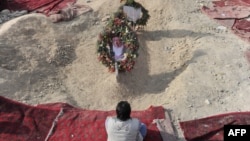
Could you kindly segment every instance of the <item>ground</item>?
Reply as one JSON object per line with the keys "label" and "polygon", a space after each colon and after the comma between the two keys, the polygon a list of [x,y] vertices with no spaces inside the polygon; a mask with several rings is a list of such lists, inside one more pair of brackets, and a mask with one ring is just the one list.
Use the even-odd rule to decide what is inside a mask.
{"label": "ground", "polygon": [[144,0],[136,0],[149,10],[151,17],[143,31],[139,31],[138,35],[140,44],[139,57],[136,62],[135,68],[130,73],[120,74],[118,81],[113,73],[109,73],[106,67],[98,62],[96,51],[96,43],[98,35],[105,26],[104,18],[114,13],[121,4],[118,0],[93,0],[88,3],[84,0],[79,0],[78,3],[88,5],[93,8],[92,12],[86,13],[68,22],[52,23],[45,15],[33,14],[20,17],[0,25],[0,95],[32,105],[41,103],[66,102],[72,105],[86,109],[105,110],[113,110],[119,100],[126,100],[130,102],[133,110],[143,110],[151,106],[162,105],[171,116],[179,140],[183,140],[182,135],[178,122],[234,111],[244,111],[249,110],[250,96],[249,65],[244,55],[244,51],[249,47],[249,43],[242,40],[228,29],[221,28],[219,24],[202,13],[200,9],[202,5],[210,5],[212,1],[196,0],[155,0],[151,3]]}

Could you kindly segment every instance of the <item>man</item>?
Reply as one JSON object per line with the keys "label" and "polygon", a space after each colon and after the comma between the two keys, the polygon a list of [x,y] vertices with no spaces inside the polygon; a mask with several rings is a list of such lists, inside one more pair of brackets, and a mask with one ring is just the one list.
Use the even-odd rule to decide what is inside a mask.
{"label": "man", "polygon": [[116,117],[107,117],[106,122],[105,120],[105,125],[108,138],[107,141],[142,141],[143,139],[146,135],[147,130],[146,125],[140,122],[139,119],[130,117],[131,112],[131,108],[129,103],[126,101],[121,101],[117,104],[116,109]]}
{"label": "man", "polygon": [[113,47],[114,57],[115,61],[120,61],[125,59],[124,52],[124,48],[125,50],[124,46],[121,41],[119,37],[114,37],[113,40]]}

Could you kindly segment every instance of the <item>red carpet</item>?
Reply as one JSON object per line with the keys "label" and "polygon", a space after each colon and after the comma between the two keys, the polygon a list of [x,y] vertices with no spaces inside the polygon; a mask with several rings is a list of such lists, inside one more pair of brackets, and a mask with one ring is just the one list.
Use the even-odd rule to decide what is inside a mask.
{"label": "red carpet", "polygon": [[221,24],[231,29],[237,35],[243,39],[249,41],[250,43],[250,20],[248,16],[250,15],[250,0],[216,0],[218,1],[213,1],[213,7],[209,8],[204,6],[202,9],[203,12],[213,19],[214,19],[220,23]]}
{"label": "red carpet", "polygon": [[223,141],[224,136],[223,133],[223,129],[224,125],[249,125],[250,123],[250,112],[237,112],[233,113],[230,113],[218,115],[213,116],[200,119],[192,120],[188,121],[180,122],[181,129],[183,130],[185,139],[188,141]]}
{"label": "red carpet", "polygon": [[[86,110],[74,107],[65,103],[56,103],[44,104],[35,106],[31,106],[11,100],[5,98],[0,96],[0,141],[47,141],[91,141],[106,141],[106,133],[104,125],[105,118],[109,115],[115,115],[115,111],[106,111]],[[165,110],[161,107],[152,107],[145,110],[141,111],[133,111],[132,116],[138,118],[147,125],[148,129],[148,133],[146,137],[145,141],[162,141],[161,135],[156,125],[157,124],[152,123],[154,119],[165,119]]]}
{"label": "red carpet", "polygon": [[66,7],[67,7],[68,4],[73,4],[77,1],[75,0],[1,0],[0,5],[0,10],[3,9],[7,9],[15,11],[23,10],[27,10],[30,12],[35,12],[42,13],[46,15],[50,15],[58,13],[60,10]]}

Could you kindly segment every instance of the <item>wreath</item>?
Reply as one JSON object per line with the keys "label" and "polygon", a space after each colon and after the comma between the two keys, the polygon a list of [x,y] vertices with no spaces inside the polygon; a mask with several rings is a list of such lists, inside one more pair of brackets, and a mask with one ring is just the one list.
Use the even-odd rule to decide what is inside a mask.
{"label": "wreath", "polygon": [[[136,21],[135,25],[139,25],[144,26],[146,25],[150,17],[148,10],[143,7],[140,3],[136,2],[133,0],[126,0],[125,4],[124,5],[124,6],[128,6],[136,8],[134,9],[141,8],[142,16],[141,18]],[[119,7],[119,10],[122,10],[123,8],[123,6]],[[131,24],[135,24],[133,22],[127,21],[130,22]],[[124,0],[119,1],[121,2]]]}
{"label": "wreath", "polygon": [[112,50],[112,38],[118,36],[121,40],[126,50],[124,54],[126,57],[126,59],[121,61],[117,61],[117,65],[119,72],[124,72],[128,71],[128,72],[132,70],[135,64],[135,60],[138,56],[139,43],[138,41],[137,34],[132,30],[130,26],[128,26],[125,15],[122,11],[117,11],[114,15],[109,21],[107,25],[104,29],[99,35],[97,43],[97,46],[98,60],[108,68],[110,72],[114,72],[115,70],[115,64],[114,53]]}

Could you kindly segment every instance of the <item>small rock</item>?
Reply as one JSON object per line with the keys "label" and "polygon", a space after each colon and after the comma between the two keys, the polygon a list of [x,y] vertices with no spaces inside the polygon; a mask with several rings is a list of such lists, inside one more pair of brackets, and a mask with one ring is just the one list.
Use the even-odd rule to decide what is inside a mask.
{"label": "small rock", "polygon": [[209,100],[207,99],[206,98],[205,102],[208,106],[209,105],[211,104]]}
{"label": "small rock", "polygon": [[173,50],[172,49],[172,48],[167,46],[166,46],[163,48],[167,51]]}
{"label": "small rock", "polygon": [[25,100],[23,100],[22,103],[27,103],[27,101]]}
{"label": "small rock", "polygon": [[26,10],[21,10],[19,13],[23,15],[28,13],[28,11]]}
{"label": "small rock", "polygon": [[5,9],[1,11],[1,14],[8,15],[6,14],[10,14],[10,10],[6,9]]}
{"label": "small rock", "polygon": [[242,82],[238,82],[237,85],[239,86],[241,83]]}
{"label": "small rock", "polygon": [[8,66],[7,64],[1,64],[1,67],[5,67],[4,68]]}
{"label": "small rock", "polygon": [[90,0],[86,0],[87,3],[90,3],[92,1]]}
{"label": "small rock", "polygon": [[61,92],[66,92],[67,88],[66,90],[66,87],[62,86],[61,88]]}
{"label": "small rock", "polygon": [[222,30],[226,30],[228,28],[224,26],[219,26],[215,29]]}
{"label": "small rock", "polygon": [[110,16],[105,16],[104,19],[103,17],[101,21],[104,22],[110,19]]}

